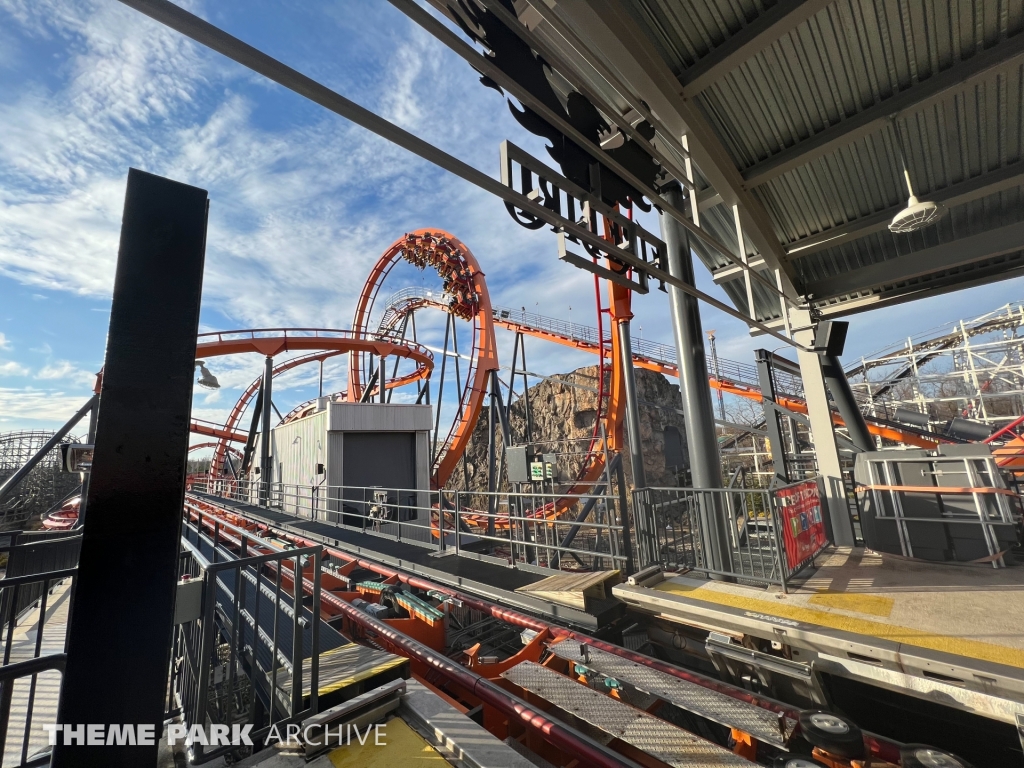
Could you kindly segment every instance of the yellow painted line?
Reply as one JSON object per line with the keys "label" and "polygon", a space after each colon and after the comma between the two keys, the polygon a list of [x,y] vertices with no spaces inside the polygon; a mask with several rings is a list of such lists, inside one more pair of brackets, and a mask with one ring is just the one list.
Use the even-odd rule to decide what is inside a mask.
{"label": "yellow painted line", "polygon": [[380,731],[380,745],[375,744],[375,732],[371,726],[369,737],[365,737],[365,726],[359,730],[366,743],[360,744],[354,733],[350,743],[329,753],[329,759],[334,768],[395,768],[395,766],[424,766],[428,768],[445,768],[450,765],[437,751],[402,720],[398,718],[393,718],[383,725]]}
{"label": "yellow painted line", "polygon": [[811,596],[808,602],[819,606],[886,618],[890,616],[895,602],[893,598],[867,594],[829,592],[825,591]]}
{"label": "yellow painted line", "polygon": [[951,636],[823,611],[775,601],[771,602],[704,587],[693,587],[668,580],[656,585],[654,589],[696,600],[793,620],[920,647],[964,657],[1016,667],[1024,669],[1024,651],[990,643]]}
{"label": "yellow painted line", "polygon": [[318,694],[322,696],[332,692],[349,686],[378,674],[406,663],[408,660],[403,657],[396,657],[373,667],[363,670],[353,675],[332,682],[318,689]]}

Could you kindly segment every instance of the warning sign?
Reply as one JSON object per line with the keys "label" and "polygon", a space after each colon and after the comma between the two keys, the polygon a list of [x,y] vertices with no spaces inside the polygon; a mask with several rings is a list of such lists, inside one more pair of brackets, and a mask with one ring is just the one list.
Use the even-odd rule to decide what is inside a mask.
{"label": "warning sign", "polygon": [[792,572],[822,550],[828,543],[824,522],[822,518],[822,504],[817,481],[810,480],[779,489],[775,493],[783,531],[783,542],[786,555],[787,567]]}

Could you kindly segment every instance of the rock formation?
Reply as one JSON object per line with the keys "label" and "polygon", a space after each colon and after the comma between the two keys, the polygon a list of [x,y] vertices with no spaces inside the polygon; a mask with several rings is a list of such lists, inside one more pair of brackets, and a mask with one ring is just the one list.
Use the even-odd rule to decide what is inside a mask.
{"label": "rock formation", "polygon": [[[593,434],[598,412],[598,366],[588,366],[566,374],[554,375],[530,388],[527,397],[518,397],[512,404],[509,421],[514,445],[527,443],[527,400],[529,404],[529,442],[537,453],[558,453],[557,478],[565,486],[576,478]],[[678,386],[672,384],[662,375],[648,370],[636,369],[636,380],[640,411],[641,443],[648,483],[652,486],[678,486],[688,464],[685,442],[685,431]],[[465,465],[458,468],[448,483],[452,487],[487,490],[487,412],[485,408],[475,429],[471,444],[465,455]],[[624,430],[623,455],[627,487],[633,487],[633,474]],[[496,422],[498,464],[503,468],[500,427]],[[606,408],[611,373],[606,371],[604,403]],[[501,469],[499,490],[507,489],[505,471]]]}

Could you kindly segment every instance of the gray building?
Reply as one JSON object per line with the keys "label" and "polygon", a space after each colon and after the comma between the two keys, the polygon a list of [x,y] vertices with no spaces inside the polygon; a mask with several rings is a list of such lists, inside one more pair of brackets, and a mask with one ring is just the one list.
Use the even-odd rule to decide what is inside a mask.
{"label": "gray building", "polygon": [[[308,516],[313,508],[338,522],[362,528],[372,506],[386,504],[388,520],[405,521],[427,517],[423,510],[429,507],[427,491],[430,483],[429,431],[432,425],[430,405],[333,402],[321,397],[316,412],[271,430],[272,503],[285,511]],[[261,435],[257,439],[254,455],[259,457]]]}

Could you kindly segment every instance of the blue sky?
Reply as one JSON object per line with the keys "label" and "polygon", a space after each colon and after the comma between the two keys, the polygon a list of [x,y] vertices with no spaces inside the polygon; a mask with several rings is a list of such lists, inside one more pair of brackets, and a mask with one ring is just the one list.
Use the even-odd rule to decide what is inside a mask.
{"label": "blue sky", "polygon": [[[347,328],[368,267],[393,240],[418,227],[444,227],[468,244],[483,266],[494,302],[592,325],[595,316],[591,277],[557,261],[555,237],[548,231],[530,232],[513,223],[498,200],[181,37],[113,0],[0,0],[0,430],[56,428],[89,396],[92,376],[102,362],[127,167],[133,166],[210,190],[211,215],[201,324],[205,330],[289,326]],[[499,142],[506,138],[544,158],[543,145],[516,125],[496,92],[481,86],[470,68],[383,0],[306,3],[265,0],[181,3],[219,26],[496,177]],[[1024,296],[1018,280],[853,317],[847,353],[859,355],[943,322],[979,314]],[[197,389],[195,415],[221,423],[240,392],[257,374],[263,362],[256,355],[217,359],[210,365],[224,386],[215,393]],[[778,345],[749,337],[739,322],[706,308],[704,326],[718,330],[720,354],[750,363],[752,348]],[[636,299],[635,332],[671,344],[664,293]],[[529,368],[546,374],[593,362],[585,355],[530,341]],[[282,378],[274,400],[282,411],[316,394],[316,370],[307,367]],[[431,278],[407,270],[397,272],[384,293]],[[345,368],[333,362],[325,367],[325,389],[341,389]],[[442,323],[425,320],[425,338],[438,344]],[[510,339],[501,334],[502,363],[510,363]],[[701,287],[721,295],[699,266]]]}

